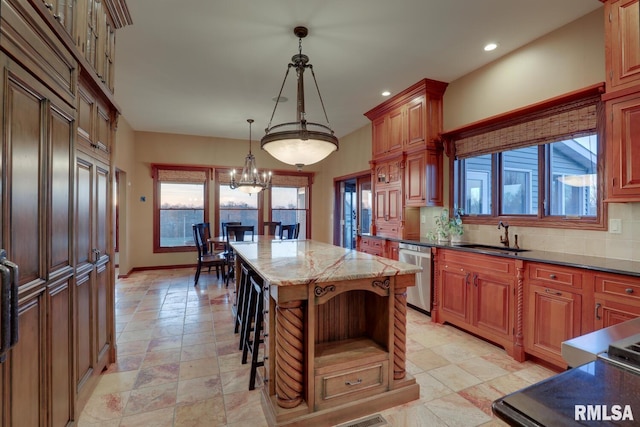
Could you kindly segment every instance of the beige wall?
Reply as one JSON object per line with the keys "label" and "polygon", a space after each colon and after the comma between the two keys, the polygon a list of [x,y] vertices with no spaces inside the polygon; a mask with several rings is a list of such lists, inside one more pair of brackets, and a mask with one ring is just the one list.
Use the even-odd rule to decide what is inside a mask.
{"label": "beige wall", "polygon": [[[598,10],[470,74],[450,83],[444,98],[444,129],[450,129],[604,81],[604,35],[602,10]],[[152,254],[152,194],[151,163],[176,163],[240,167],[249,145],[236,140],[141,132],[134,132],[126,125],[118,128],[117,144],[129,147],[116,154],[116,166],[126,171],[131,184],[129,188],[127,225],[128,267],[193,264],[193,254]],[[558,251],[640,260],[640,204],[609,204],[609,218],[621,218],[623,234],[603,232],[513,227],[511,234],[518,234],[522,247],[534,249],[553,249]],[[340,150],[321,162],[304,170],[317,172],[312,189],[312,238],[332,243],[334,198],[333,178],[368,170],[371,156],[371,127],[367,125],[340,139]],[[496,243],[499,231],[492,226],[466,226],[466,238],[488,243]],[[259,149],[254,141],[254,150],[259,168],[294,169],[277,161]],[[432,219],[440,209],[422,208],[421,213],[428,221],[420,227],[424,237],[431,227]],[[215,197],[213,189],[210,198],[212,205]],[[139,201],[142,196],[146,196],[146,202]]]}
{"label": "beige wall", "polygon": [[130,255],[132,238],[128,231],[131,226],[135,226],[133,219],[135,213],[132,208],[133,196],[131,191],[132,185],[132,173],[135,168],[135,138],[134,131],[126,120],[121,116],[118,122],[117,137],[117,143],[115,147],[115,164],[120,176],[119,184],[117,190],[118,196],[117,205],[118,203],[120,221],[119,226],[120,245],[116,260],[121,272],[126,272],[130,271],[133,265]]}

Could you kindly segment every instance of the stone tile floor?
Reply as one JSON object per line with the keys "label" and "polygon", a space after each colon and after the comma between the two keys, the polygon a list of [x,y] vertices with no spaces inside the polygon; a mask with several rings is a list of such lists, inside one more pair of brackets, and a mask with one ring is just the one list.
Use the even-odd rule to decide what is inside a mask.
{"label": "stone tile floor", "polygon": [[[125,427],[218,426],[239,427],[244,426],[259,427],[267,425],[261,409],[259,389],[248,391],[249,365],[242,365],[231,313],[231,291],[212,273],[202,273],[198,287],[193,286],[194,269],[176,269],[134,273],[116,282],[116,324],[118,351],[118,361],[102,374],[99,383],[78,420],[78,426]],[[554,372],[533,362],[517,363],[501,349],[450,326],[433,324],[428,316],[408,309],[407,371],[415,377],[421,388],[419,400],[379,412],[392,427],[450,426],[506,426],[492,415],[490,407],[492,401],[499,397],[551,376]]]}

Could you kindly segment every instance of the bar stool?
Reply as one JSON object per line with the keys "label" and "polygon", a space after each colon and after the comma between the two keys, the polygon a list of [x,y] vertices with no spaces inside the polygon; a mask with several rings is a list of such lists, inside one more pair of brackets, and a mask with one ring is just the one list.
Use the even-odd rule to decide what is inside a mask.
{"label": "bar stool", "polygon": [[[250,375],[249,390],[254,390],[256,377],[258,367],[264,366],[264,359],[259,361],[258,358],[260,346],[264,341],[261,337],[263,329],[263,310],[264,306],[263,289],[263,284],[259,277],[255,276],[251,276],[247,312],[247,321],[242,324],[246,331],[243,349],[242,364],[247,364],[248,354],[251,353],[251,368]],[[253,327],[251,324],[251,318],[253,318]]]}
{"label": "bar stool", "polygon": [[[237,292],[235,312],[235,320],[234,333],[238,333],[243,321],[247,297],[248,297],[250,284],[249,279],[250,275],[255,275],[255,271],[253,270],[245,264],[241,264],[240,278],[238,278],[236,292]],[[240,340],[240,350],[242,350],[242,340]]]}

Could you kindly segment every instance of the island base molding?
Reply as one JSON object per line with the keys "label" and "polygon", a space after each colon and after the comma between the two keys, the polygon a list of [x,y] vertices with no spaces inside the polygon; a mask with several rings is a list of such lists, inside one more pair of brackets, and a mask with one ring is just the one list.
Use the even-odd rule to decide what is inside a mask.
{"label": "island base molding", "polygon": [[306,427],[312,426],[317,427],[331,426],[376,413],[389,408],[407,403],[419,398],[420,388],[413,377],[407,373],[402,381],[394,381],[393,389],[383,393],[339,406],[311,412],[307,403],[303,401],[300,405],[292,409],[286,409],[279,407],[275,396],[269,396],[268,387],[262,388],[262,405],[264,414],[269,426]]}

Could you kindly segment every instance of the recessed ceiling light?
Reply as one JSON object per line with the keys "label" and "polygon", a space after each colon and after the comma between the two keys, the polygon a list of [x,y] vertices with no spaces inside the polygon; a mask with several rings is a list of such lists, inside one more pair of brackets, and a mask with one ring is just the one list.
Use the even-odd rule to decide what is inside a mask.
{"label": "recessed ceiling light", "polygon": [[383,91],[381,94],[381,95],[386,97],[390,95],[390,91]]}
{"label": "recessed ceiling light", "polygon": [[492,51],[494,50],[499,46],[495,43],[488,43],[488,44],[484,46],[484,51]]}

